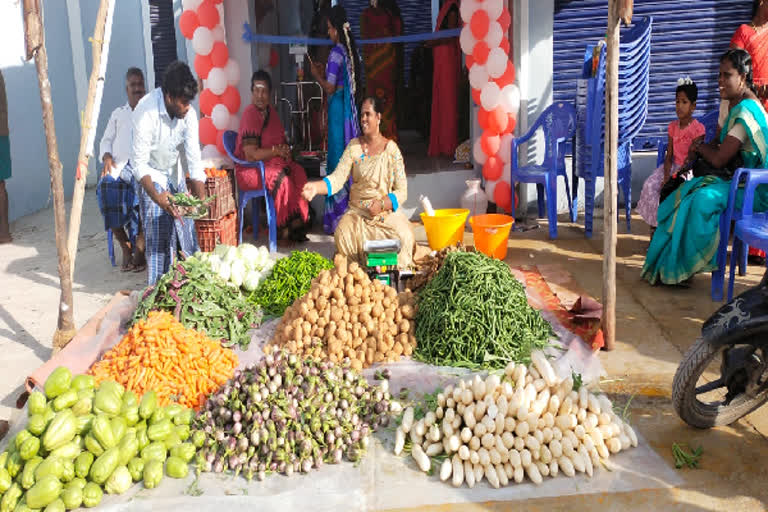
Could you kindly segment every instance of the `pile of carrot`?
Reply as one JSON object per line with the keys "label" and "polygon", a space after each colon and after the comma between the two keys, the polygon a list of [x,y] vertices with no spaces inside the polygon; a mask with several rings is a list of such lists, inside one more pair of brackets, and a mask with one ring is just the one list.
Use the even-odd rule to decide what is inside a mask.
{"label": "pile of carrot", "polygon": [[185,327],[168,312],[154,311],[149,313],[146,319],[136,322],[117,345],[106,353],[101,360],[93,365],[89,372],[94,376],[97,383],[110,380],[116,381],[140,396],[151,389],[156,392],[160,405],[165,405],[173,401],[187,407],[198,409],[203,405],[208,395],[219,388],[232,377],[239,360],[232,350],[222,347],[221,342],[209,338],[203,333]]}
{"label": "pile of carrot", "polygon": [[224,169],[208,168],[206,168],[205,171],[206,176],[210,178],[223,177],[227,177],[228,173],[228,171]]}

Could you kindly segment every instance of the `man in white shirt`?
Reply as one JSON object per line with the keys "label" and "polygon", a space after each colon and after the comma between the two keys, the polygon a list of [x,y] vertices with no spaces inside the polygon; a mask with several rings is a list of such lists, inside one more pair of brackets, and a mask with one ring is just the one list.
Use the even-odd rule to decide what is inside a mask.
{"label": "man in white shirt", "polygon": [[169,200],[171,195],[187,190],[184,173],[179,166],[180,149],[184,151],[193,195],[201,199],[205,197],[204,185],[206,178],[201,160],[197,114],[190,104],[198,92],[198,85],[187,64],[177,61],[170,64],[164,74],[162,87],[154,89],[141,100],[133,113],[133,143],[130,163],[134,177],[140,184],[138,192],[142,224],[145,234],[149,284],[153,285],[157,279],[171,268],[178,250],[184,255],[190,255],[199,249],[193,221],[183,220]]}
{"label": "man in white shirt", "polygon": [[103,168],[98,188],[99,201],[105,224],[105,229],[111,230],[123,251],[123,262],[121,270],[126,271],[132,270],[141,271],[145,268],[143,244],[143,236],[140,232],[138,213],[138,203],[135,192],[135,184],[130,167],[126,165],[131,155],[133,132],[132,112],[146,92],[143,71],[133,66],[126,72],[126,91],[128,102],[112,112],[100,143],[100,152]]}

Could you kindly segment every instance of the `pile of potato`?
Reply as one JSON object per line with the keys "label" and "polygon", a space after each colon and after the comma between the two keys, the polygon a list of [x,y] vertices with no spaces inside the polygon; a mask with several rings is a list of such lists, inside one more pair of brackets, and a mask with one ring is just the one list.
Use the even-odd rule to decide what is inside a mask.
{"label": "pile of potato", "polygon": [[274,337],[265,348],[266,354],[279,347],[303,356],[339,363],[348,357],[353,368],[361,369],[380,362],[394,362],[402,356],[410,356],[416,345],[414,320],[416,311],[415,296],[409,291],[398,294],[395,289],[377,280],[371,280],[363,269],[355,262],[348,262],[344,256],[337,255],[334,260],[335,269],[322,271],[312,282],[310,291],[287,309],[278,326]]}

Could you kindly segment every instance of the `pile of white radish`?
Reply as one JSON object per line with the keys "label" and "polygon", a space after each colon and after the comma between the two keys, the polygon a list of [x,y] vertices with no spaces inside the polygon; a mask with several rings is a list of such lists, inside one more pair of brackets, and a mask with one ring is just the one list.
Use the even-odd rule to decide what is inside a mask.
{"label": "pile of white radish", "polygon": [[542,352],[533,352],[531,367],[509,363],[503,381],[497,375],[460,381],[457,387],[449,386],[437,396],[437,407],[415,422],[413,407],[406,408],[396,433],[394,453],[400,455],[408,435],[412,444],[411,454],[421,470],[427,472],[431,469],[431,457],[446,455],[439,472],[442,482],[452,477],[453,486],[459,487],[465,482],[471,488],[485,477],[491,486],[498,488],[512,482],[521,483],[527,475],[532,482],[540,484],[544,476],[556,477],[560,472],[572,478],[578,471],[591,476],[601,460],[628,448],[637,446],[637,437],[632,428],[614,413],[610,400],[604,395],[594,395],[584,387],[574,391],[572,378],[560,380]]}

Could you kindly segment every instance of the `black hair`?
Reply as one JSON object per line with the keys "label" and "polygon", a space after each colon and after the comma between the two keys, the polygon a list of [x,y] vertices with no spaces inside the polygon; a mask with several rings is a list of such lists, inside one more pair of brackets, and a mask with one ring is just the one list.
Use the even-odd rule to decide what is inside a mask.
{"label": "black hair", "polygon": [[347,15],[345,10],[341,5],[336,5],[329,10],[328,15],[328,20],[333,27],[337,30],[340,44],[344,47],[347,52],[348,57],[352,65],[352,78],[355,88],[355,95],[359,97],[362,91],[361,82],[361,74],[359,53],[351,29],[345,31],[344,26],[348,21]]}
{"label": "black hair", "polygon": [[266,71],[261,69],[256,71],[252,74],[251,81],[251,90],[253,90],[254,84],[258,81],[262,81],[266,83],[269,91],[271,92],[272,88],[272,82],[270,74]]}
{"label": "black hair", "polygon": [[127,71],[125,77],[126,81],[128,81],[132,76],[136,76],[142,78],[140,79],[144,80],[144,76],[143,72],[140,68],[136,67],[130,67]]}
{"label": "black hair", "polygon": [[696,84],[691,81],[690,83],[686,83],[681,85],[678,85],[676,89],[676,95],[681,92],[683,92],[691,103],[696,103],[698,96],[698,88]]}
{"label": "black hair", "polygon": [[759,10],[762,0],[753,0],[752,15],[753,19],[756,16]]}
{"label": "black hair", "polygon": [[448,14],[452,12],[455,12],[458,18],[459,26],[460,28],[461,24],[461,21],[460,12],[458,7],[456,3],[453,3],[446,13],[446,14],[443,19],[442,22],[440,29],[447,29],[446,25],[448,21]]}
{"label": "black hair", "polygon": [[385,101],[380,97],[371,95],[367,95],[369,96],[364,97],[361,103],[361,105],[366,102],[370,102],[375,112],[379,114],[383,114]]}
{"label": "black hair", "polygon": [[197,94],[198,90],[198,84],[189,67],[186,63],[177,60],[169,64],[165,71],[162,81],[162,92],[169,95],[172,98],[181,98],[187,101],[192,101]]}
{"label": "black hair", "polygon": [[390,14],[397,18],[401,18],[401,12],[396,0],[379,0],[379,6],[390,12]]}
{"label": "black hair", "polygon": [[752,58],[748,52],[739,48],[727,50],[720,59],[721,62],[729,61],[735,70],[741,75],[745,75],[745,78],[748,88],[754,92]]}

